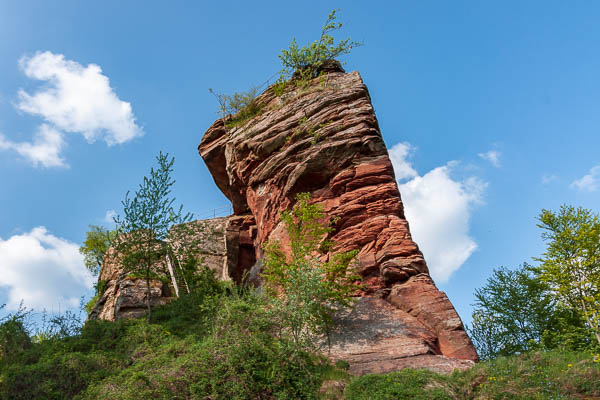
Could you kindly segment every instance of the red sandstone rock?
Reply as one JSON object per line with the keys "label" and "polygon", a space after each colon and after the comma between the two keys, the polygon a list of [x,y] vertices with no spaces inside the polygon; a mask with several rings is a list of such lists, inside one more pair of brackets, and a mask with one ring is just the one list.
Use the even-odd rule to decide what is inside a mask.
{"label": "red sandstone rock", "polygon": [[[367,89],[358,73],[329,72],[324,79],[315,79],[306,89],[299,89],[292,83],[281,97],[276,97],[271,86],[257,99],[263,106],[261,113],[238,126],[229,129],[223,119],[216,120],[204,135],[198,148],[218,187],[232,202],[235,215],[248,219],[252,217],[256,232],[243,237],[252,237],[256,257],[260,262],[262,245],[268,240],[277,239],[286,245],[287,236],[280,220],[281,212],[293,206],[297,193],[310,192],[312,201],[322,205],[327,216],[336,221],[331,238],[335,244],[333,252],[358,250],[359,271],[366,287],[356,311],[341,319],[342,331],[333,344],[331,358],[343,358],[350,362],[352,371],[359,373],[394,370],[405,366],[424,367],[448,371],[454,368],[464,368],[477,358],[473,345],[464,330],[459,317],[446,296],[435,287],[422,254],[412,239],[391,162],[380,132]],[[373,337],[364,333],[381,328]],[[238,273],[248,267],[237,263]],[[242,226],[232,220],[232,226]]]}
{"label": "red sandstone rock", "polygon": [[[411,235],[391,163],[365,86],[358,73],[331,72],[305,89],[297,89],[293,83],[283,96],[276,98],[271,87],[258,98],[264,106],[261,113],[238,127],[227,129],[223,119],[217,120],[204,135],[199,150],[220,189],[232,201],[234,212],[232,217],[193,222],[194,239],[202,239],[202,250],[198,253],[221,279],[232,279],[239,283],[244,279],[259,285],[263,243],[270,239],[279,239],[284,245],[289,242],[279,215],[294,204],[296,193],[310,192],[312,201],[321,204],[331,221],[337,220],[331,238],[335,244],[333,252],[359,250],[357,260],[365,288],[352,311],[337,316],[338,330],[331,335],[329,344],[323,343],[323,352],[334,360],[348,360],[351,373],[387,372],[407,367],[424,368],[446,373],[471,366],[477,355],[457,313],[444,293],[439,291],[429,276],[426,263]],[[146,284],[143,280],[127,278],[116,258],[107,257],[99,278],[107,282],[107,288],[88,317],[111,320],[142,315],[145,311]],[[154,280],[151,284],[151,305],[164,304],[174,295],[172,286]],[[186,246],[185,238],[169,237],[174,246]],[[159,262],[154,269],[165,274],[165,265]]]}

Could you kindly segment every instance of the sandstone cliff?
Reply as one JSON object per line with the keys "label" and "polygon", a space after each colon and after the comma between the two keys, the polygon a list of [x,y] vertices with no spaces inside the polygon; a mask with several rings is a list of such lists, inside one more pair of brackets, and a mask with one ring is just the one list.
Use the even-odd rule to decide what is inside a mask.
{"label": "sandstone cliff", "polygon": [[[444,293],[438,290],[429,275],[426,263],[411,235],[393,170],[366,87],[357,72],[347,73],[330,66],[326,74],[304,85],[289,84],[283,94],[276,96],[272,86],[259,96],[260,112],[248,120],[234,123],[231,117],[215,121],[204,135],[198,149],[219,188],[232,201],[234,216],[190,223],[196,239],[201,238],[201,251],[195,253],[222,279],[240,282],[245,275],[252,284],[260,285],[262,246],[268,239],[278,239],[285,245],[288,241],[284,227],[279,221],[281,212],[293,206],[297,192],[310,192],[312,201],[321,204],[328,216],[337,221],[330,238],[335,244],[332,253],[358,249],[359,272],[365,287],[353,310],[337,317],[339,329],[331,336],[331,346],[324,346],[327,357],[349,361],[351,373],[386,372],[406,367],[423,367],[442,372],[469,367],[478,357],[457,313]],[[106,257],[100,276],[107,288],[88,317],[111,320],[139,316],[145,312],[145,281],[124,274],[113,250]],[[151,305],[163,304],[174,296],[174,286],[169,282],[166,257],[154,267],[165,279],[152,281]],[[173,246],[186,246],[185,238],[170,238]]]}
{"label": "sandstone cliff", "polygon": [[[357,71],[345,74],[339,67],[303,86],[289,85],[279,97],[270,86],[258,99],[262,111],[245,122],[234,124],[229,118],[216,120],[204,135],[198,149],[220,190],[232,201],[235,217],[244,221],[239,228],[248,242],[252,238],[255,259],[261,260],[262,246],[268,239],[278,239],[286,244],[286,232],[279,220],[281,212],[293,206],[297,192],[310,192],[312,201],[321,204],[328,216],[338,218],[331,238],[335,244],[334,252],[358,249],[359,271],[367,287],[353,312],[340,317],[341,331],[333,337],[330,358],[349,360],[353,373],[384,372],[408,366],[421,366],[441,371],[467,366],[478,357],[458,315],[444,293],[439,291],[431,279],[423,256],[411,237],[393,170],[366,87]],[[251,267],[249,256],[247,262],[238,263],[238,276]],[[251,276],[258,276],[259,262],[253,268]]]}

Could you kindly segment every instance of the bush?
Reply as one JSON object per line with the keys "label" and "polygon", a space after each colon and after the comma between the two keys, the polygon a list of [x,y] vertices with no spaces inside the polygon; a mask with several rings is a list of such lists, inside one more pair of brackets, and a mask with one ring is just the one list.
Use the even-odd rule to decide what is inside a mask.
{"label": "bush", "polygon": [[[80,397],[86,399],[127,399],[150,398],[161,399],[184,398],[241,399],[292,399],[315,398],[320,381],[319,374],[322,365],[312,355],[287,342],[273,336],[274,323],[265,310],[263,299],[251,293],[232,292],[228,295],[220,296],[213,310],[212,330],[199,334],[189,323],[176,335],[161,327],[154,325],[150,334],[152,341],[145,345],[139,336],[149,324],[139,319],[137,327],[127,333],[126,337],[139,337],[132,342],[139,344],[127,353],[131,364],[101,381],[93,382]],[[185,296],[175,301],[191,307],[202,306],[202,303],[194,303],[191,299],[200,299]],[[164,316],[157,308],[153,318]]]}
{"label": "bush", "polygon": [[236,92],[232,95],[221,94],[209,89],[209,92],[215,96],[219,103],[219,113],[223,119],[230,116],[226,122],[226,127],[230,128],[232,127],[241,125],[256,115],[261,111],[262,107],[257,100],[258,88],[254,87],[246,92]]}
{"label": "bush", "polygon": [[[10,313],[4,317],[0,318],[0,363],[6,363],[26,350],[31,347],[32,343],[29,330],[27,326],[27,320],[31,312],[21,304],[16,313]],[[5,305],[0,305],[0,311],[5,308]]]}
{"label": "bush", "polygon": [[336,43],[330,33],[340,29],[343,25],[336,21],[336,10],[333,10],[328,16],[326,23],[322,28],[320,38],[312,43],[302,47],[298,47],[295,37],[288,49],[283,49],[278,56],[284,69],[280,72],[280,82],[283,82],[289,78],[293,72],[297,72],[300,78],[304,80],[316,77],[319,71],[319,68],[329,61],[337,59],[339,56],[350,53],[353,48],[361,45],[361,43],[352,41],[348,38]]}
{"label": "bush", "polygon": [[352,272],[357,251],[330,255],[328,262],[321,261],[319,257],[329,250],[331,242],[325,239],[333,230],[329,223],[324,222],[325,214],[319,205],[310,203],[310,195],[305,192],[297,195],[297,202],[292,209],[282,213],[281,219],[284,223],[290,240],[291,255],[287,256],[278,241],[271,241],[265,244],[265,253],[263,277],[273,319],[279,321],[282,333],[289,334],[296,344],[310,348],[315,335],[328,334],[332,328],[333,316],[340,309],[351,306],[353,302],[351,295],[358,288],[353,283],[360,278]]}

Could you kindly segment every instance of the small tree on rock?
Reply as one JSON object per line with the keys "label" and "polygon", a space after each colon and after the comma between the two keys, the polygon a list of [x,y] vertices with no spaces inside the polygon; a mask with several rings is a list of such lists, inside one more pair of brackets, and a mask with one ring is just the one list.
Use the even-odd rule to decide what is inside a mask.
{"label": "small tree on rock", "polygon": [[315,77],[317,72],[322,65],[329,61],[334,60],[342,55],[347,54],[355,47],[362,45],[362,43],[351,41],[349,37],[336,43],[331,33],[338,30],[342,27],[342,23],[336,22],[336,10],[332,10],[321,30],[320,39],[300,48],[294,38],[288,49],[283,49],[278,56],[284,69],[280,72],[280,80],[285,81],[295,70],[299,73],[302,79],[307,79]]}
{"label": "small tree on rock", "polygon": [[271,302],[274,317],[280,320],[282,329],[289,333],[296,344],[311,346],[311,336],[317,334],[328,334],[331,328],[335,312],[352,304],[351,294],[359,288],[353,283],[360,278],[354,273],[352,268],[357,251],[341,253],[330,255],[328,261],[323,261],[321,257],[325,255],[333,244],[325,238],[333,229],[329,224],[324,222],[325,214],[319,205],[310,203],[310,196],[307,192],[297,195],[297,202],[293,209],[283,212],[281,218],[289,234],[291,254],[286,255],[279,241],[269,241],[264,247],[265,253],[263,277],[267,294]]}
{"label": "small tree on rock", "polygon": [[150,301],[151,291],[150,280],[157,277],[157,271],[153,270],[154,266],[168,254],[168,245],[166,241],[170,228],[176,224],[182,224],[191,220],[193,215],[182,213],[183,205],[178,208],[174,207],[175,198],[171,196],[171,189],[175,181],[171,175],[173,170],[174,158],[169,159],[168,154],[161,153],[156,157],[158,164],[157,168],[151,168],[149,176],[144,177],[143,181],[131,198],[129,190],[122,202],[123,208],[123,216],[116,217],[115,221],[119,235],[114,243],[125,271],[144,277],[146,284],[146,302],[149,320],[151,312],[151,306]]}
{"label": "small tree on rock", "polygon": [[116,231],[111,231],[102,226],[90,225],[90,230],[86,234],[86,238],[79,250],[79,251],[84,257],[84,263],[86,267],[94,276],[98,274],[102,266],[103,258],[111,244],[114,240],[116,236]]}

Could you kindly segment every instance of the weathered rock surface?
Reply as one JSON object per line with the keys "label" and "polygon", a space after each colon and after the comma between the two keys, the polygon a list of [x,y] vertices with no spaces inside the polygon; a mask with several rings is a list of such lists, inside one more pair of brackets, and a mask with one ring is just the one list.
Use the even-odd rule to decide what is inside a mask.
{"label": "weathered rock surface", "polygon": [[[280,218],[281,212],[292,207],[299,192],[310,192],[312,201],[322,205],[328,218],[336,224],[330,238],[336,244],[331,253],[358,250],[358,269],[364,285],[354,309],[337,317],[338,328],[321,348],[332,359],[349,361],[351,373],[388,372],[406,367],[425,368],[445,372],[469,367],[478,357],[457,313],[444,293],[438,290],[429,275],[427,265],[417,245],[412,239],[391,162],[380,132],[368,92],[358,72],[346,73],[333,65],[326,74],[300,89],[292,82],[281,96],[275,96],[272,86],[257,99],[263,105],[259,114],[244,122],[218,119],[204,135],[198,148],[218,187],[232,201],[234,216],[194,222],[185,225],[197,244],[192,253],[216,272],[220,279],[250,282],[259,286],[263,243],[276,238],[285,246],[290,242]],[[112,249],[105,259],[99,280],[106,283],[106,289],[88,317],[112,320],[143,315],[146,308],[146,283],[125,273]],[[164,304],[174,297],[174,286],[169,279],[166,256],[153,268],[166,279],[151,281],[151,305]],[[173,230],[167,239],[175,250],[189,250],[187,238]]]}
{"label": "weathered rock surface", "polygon": [[[198,148],[218,187],[232,201],[235,219],[243,218],[246,223],[235,222],[249,249],[251,241],[255,259],[260,261],[262,244],[271,239],[279,239],[284,245],[289,242],[280,218],[281,212],[293,206],[297,193],[310,192],[312,201],[321,204],[329,218],[336,221],[331,238],[335,244],[334,252],[358,250],[359,271],[366,288],[354,312],[340,318],[341,330],[332,340],[331,358],[348,360],[354,373],[383,372],[410,366],[446,371],[467,366],[478,358],[459,317],[446,296],[435,287],[422,254],[412,239],[391,162],[384,144],[366,86],[357,72],[348,73],[331,71],[302,89],[291,83],[282,96],[275,96],[272,86],[257,99],[263,106],[258,115],[234,127],[231,120],[218,119],[205,133]],[[236,261],[238,274],[247,270],[253,257],[247,257],[245,262]]]}
{"label": "weathered rock surface", "polygon": [[[147,307],[146,303],[147,287],[145,280],[133,277],[124,270],[115,249],[111,248],[104,257],[103,264],[99,277],[99,282],[103,282],[106,288],[89,314],[87,319],[101,319],[113,321],[117,319],[138,317],[144,315]],[[202,259],[203,264],[214,270],[217,276],[224,280],[230,279],[230,270],[229,261],[239,246],[236,242],[228,244],[225,232],[229,229],[229,218],[217,218],[208,220],[194,221],[186,224],[185,234],[193,235],[197,244],[193,255]],[[161,276],[163,280],[151,280],[150,306],[155,306],[165,304],[175,296],[174,288],[171,282],[166,256],[152,267],[153,271]],[[168,239],[175,249],[185,248],[187,242],[186,237],[179,233],[175,229],[170,232]],[[185,283],[181,283],[179,290],[185,290]]]}

